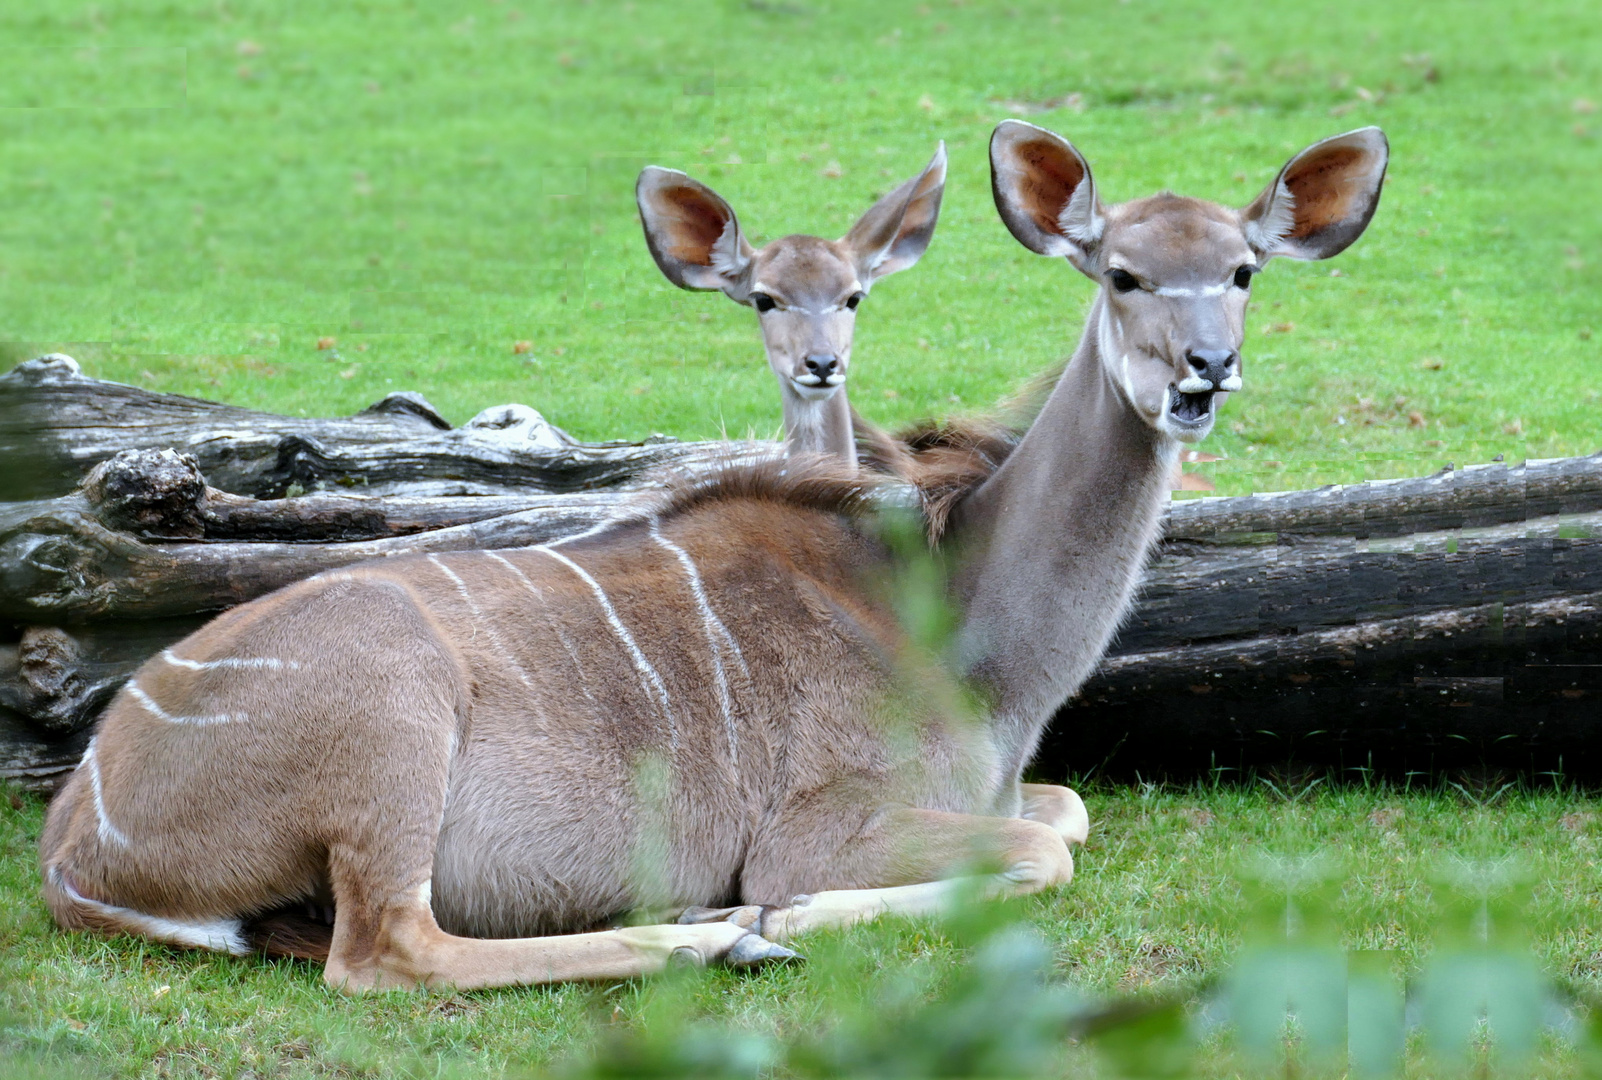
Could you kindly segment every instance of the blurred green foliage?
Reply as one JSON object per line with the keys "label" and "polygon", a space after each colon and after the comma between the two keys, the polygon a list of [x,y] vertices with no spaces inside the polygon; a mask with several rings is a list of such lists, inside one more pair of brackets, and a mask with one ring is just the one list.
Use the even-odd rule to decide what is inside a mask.
{"label": "blurred green foliage", "polygon": [[[969,962],[934,992],[895,969],[878,973],[871,1010],[855,995],[836,998],[821,1028],[786,1040],[688,1022],[671,1005],[636,1028],[604,1041],[566,1073],[570,1076],[1023,1077],[1101,1074],[1132,1079],[1221,1075],[1197,1042],[1208,1037],[1225,1047],[1226,1075],[1336,1077],[1573,1075],[1569,1067],[1602,1058],[1596,1014],[1544,977],[1518,930],[1527,891],[1508,885],[1503,862],[1456,860],[1438,889],[1439,931],[1431,956],[1404,993],[1391,955],[1342,949],[1332,897],[1345,882],[1335,866],[1314,855],[1261,858],[1242,873],[1246,943],[1221,981],[1194,999],[1133,997],[1093,1003],[1051,977],[1051,954],[1037,934],[1001,906],[963,910],[953,917],[951,935],[969,950]],[[1412,1055],[1405,1053],[1408,1028],[1415,1030]],[[825,953],[819,964],[839,963],[838,954]],[[1537,1061],[1545,1040],[1550,1061]]]}

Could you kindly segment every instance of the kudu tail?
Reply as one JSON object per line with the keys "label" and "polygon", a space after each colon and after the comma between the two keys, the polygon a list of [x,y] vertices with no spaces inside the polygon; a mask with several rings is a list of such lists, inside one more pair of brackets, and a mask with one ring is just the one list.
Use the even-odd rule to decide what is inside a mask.
{"label": "kudu tail", "polygon": [[331,920],[307,910],[303,904],[271,911],[246,921],[244,933],[252,949],[269,956],[294,958],[326,963],[330,953],[334,928]]}
{"label": "kudu tail", "polygon": [[58,863],[47,866],[43,881],[43,897],[59,925],[68,930],[91,930],[110,935],[129,934],[168,944],[244,955],[252,951],[240,921],[234,918],[178,919],[152,915],[85,897],[64,868]]}

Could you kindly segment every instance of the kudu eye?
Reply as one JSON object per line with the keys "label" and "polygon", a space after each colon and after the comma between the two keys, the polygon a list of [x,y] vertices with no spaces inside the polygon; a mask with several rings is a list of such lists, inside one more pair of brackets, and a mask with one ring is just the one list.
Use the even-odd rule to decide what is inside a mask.
{"label": "kudu eye", "polygon": [[850,310],[855,311],[864,297],[863,292],[858,292],[851,295],[845,302],[845,306]]}
{"label": "kudu eye", "polygon": [[1249,289],[1254,270],[1251,266],[1243,265],[1236,270],[1234,274],[1234,285],[1242,290]]}
{"label": "kudu eye", "polygon": [[749,296],[750,301],[759,313],[765,313],[774,309],[776,303],[772,297],[763,293],[753,293]]}
{"label": "kudu eye", "polygon": [[1127,293],[1139,287],[1139,282],[1133,275],[1121,269],[1115,269],[1110,271],[1108,276],[1110,281],[1116,290],[1121,293]]}

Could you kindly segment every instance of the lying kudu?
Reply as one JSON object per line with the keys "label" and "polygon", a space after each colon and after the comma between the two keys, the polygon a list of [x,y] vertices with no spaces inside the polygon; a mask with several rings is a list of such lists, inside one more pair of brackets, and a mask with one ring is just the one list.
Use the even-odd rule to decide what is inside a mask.
{"label": "lying kudu", "polygon": [[788,235],[753,250],[728,203],[708,187],[679,171],[652,166],[641,171],[635,194],[649,250],[664,275],[680,288],[718,291],[758,312],[766,354],[781,387],[787,453],[834,453],[854,465],[856,448],[845,387],[857,309],[877,279],[913,266],[926,250],[936,225],[946,174],[946,156],[943,142],[924,170],[876,202],[838,242],[807,235]]}
{"label": "lying kudu", "polygon": [[[1000,869],[978,887],[1015,895],[1066,882],[1089,821],[1071,790],[1018,783],[1046,722],[1091,670],[1123,613],[1154,535],[1178,446],[1208,432],[1218,394],[1238,384],[1242,318],[1252,274],[1273,255],[1323,259],[1355,240],[1374,211],[1387,158],[1384,137],[1370,128],[1318,143],[1294,157],[1260,198],[1241,211],[1167,194],[1111,207],[1100,204],[1085,160],[1056,134],[1009,120],[991,140],[995,195],[1005,223],[1031,249],[1065,258],[1102,285],[1081,343],[1026,433],[981,443],[949,433],[914,442],[906,467],[927,494],[931,535],[952,554],[962,674],[989,711],[975,723],[898,673],[911,650],[884,583],[894,556],[872,526],[873,480],[827,457],[733,468],[681,487],[637,513],[562,542],[522,549],[409,556],[323,574],[232,610],[142,667],[112,703],[80,766],[50,810],[41,844],[45,899],[59,923],[241,953],[254,948],[326,957],[325,979],[345,988],[454,984],[463,987],[633,975],[661,968],[672,956],[739,963],[787,954],[769,941],[886,912],[926,913],[946,902],[977,855]],[[593,927],[621,910],[693,905],[680,924],[529,937]],[[306,903],[333,906],[332,928],[292,915]]]}

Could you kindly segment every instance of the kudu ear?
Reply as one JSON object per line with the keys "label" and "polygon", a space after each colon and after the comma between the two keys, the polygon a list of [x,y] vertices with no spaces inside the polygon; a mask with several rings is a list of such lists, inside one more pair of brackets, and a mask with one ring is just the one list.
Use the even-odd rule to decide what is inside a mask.
{"label": "kudu ear", "polygon": [[989,141],[993,196],[1003,222],[1021,244],[1042,255],[1064,257],[1085,271],[1105,225],[1089,164],[1069,142],[1053,132],[1019,120],[1008,120],[998,125]]}
{"label": "kudu ear", "polygon": [[1317,142],[1295,155],[1283,168],[1277,178],[1241,213],[1248,241],[1263,261],[1277,255],[1307,260],[1326,259],[1344,250],[1364,232],[1377,207],[1388,160],[1388,142],[1379,127],[1366,127]]}
{"label": "kudu ear", "polygon": [[683,289],[723,291],[743,303],[744,278],[754,252],[744,237],[731,206],[711,189],[680,171],[651,166],[644,168],[636,185],[636,197],[648,248],[665,277]]}
{"label": "kudu ear", "polygon": [[930,162],[922,172],[878,200],[856,223],[840,242],[849,251],[863,288],[868,288],[873,280],[908,268],[915,264],[927,249],[936,225],[946,177],[946,149],[942,139]]}

